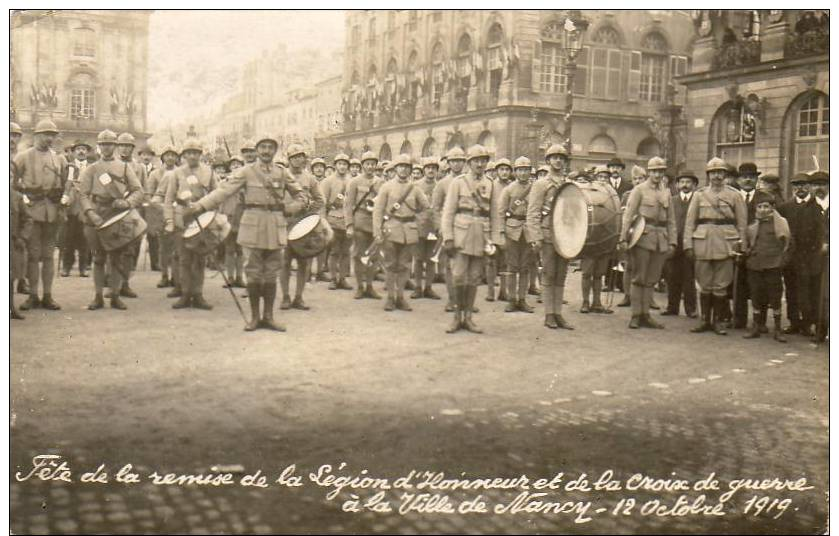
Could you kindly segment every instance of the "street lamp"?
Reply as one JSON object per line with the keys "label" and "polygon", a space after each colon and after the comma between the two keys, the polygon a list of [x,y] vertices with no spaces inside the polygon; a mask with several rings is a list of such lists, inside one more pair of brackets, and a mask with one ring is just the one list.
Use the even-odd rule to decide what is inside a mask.
{"label": "street lamp", "polygon": [[565,21],[563,30],[563,46],[566,56],[566,103],[564,119],[565,127],[564,138],[570,158],[572,147],[571,140],[574,82],[577,66],[576,60],[582,48],[583,39],[590,22],[582,16],[579,10],[571,10]]}

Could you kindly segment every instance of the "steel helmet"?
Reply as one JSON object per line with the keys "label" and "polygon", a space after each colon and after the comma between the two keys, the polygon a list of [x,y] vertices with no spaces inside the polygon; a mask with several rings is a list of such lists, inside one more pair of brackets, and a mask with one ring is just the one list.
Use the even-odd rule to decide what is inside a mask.
{"label": "steel helmet", "polygon": [[306,153],[304,148],[301,144],[297,143],[291,143],[287,149],[286,153],[286,157],[290,159],[295,156],[301,155],[306,156]]}
{"label": "steel helmet", "polygon": [[515,169],[522,168],[530,168],[532,167],[530,159],[524,156],[520,156],[515,160],[513,168]]}
{"label": "steel helmet", "polygon": [[58,134],[59,131],[56,125],[52,120],[48,119],[43,119],[37,123],[34,130],[34,134],[48,133]]}
{"label": "steel helmet", "polygon": [[[245,139],[242,143],[240,148],[240,152],[252,151],[256,151],[256,145],[252,139]],[[268,139],[272,139],[270,138],[265,138]]]}
{"label": "steel helmet", "polygon": [[410,156],[406,154],[399,154],[393,162],[392,165],[395,169],[396,166],[403,165],[412,166],[412,164]]}
{"label": "steel helmet", "polygon": [[97,137],[97,144],[115,144],[117,141],[117,136],[112,130],[107,129],[100,132]]}
{"label": "steel helmet", "polygon": [[457,146],[450,149],[446,155],[447,160],[450,162],[453,160],[465,160],[466,156],[463,150],[458,146]]}
{"label": "steel helmet", "polygon": [[495,170],[496,166],[496,162],[494,160],[490,160],[487,164],[485,168],[486,171]]}
{"label": "steel helmet", "polygon": [[467,152],[467,161],[478,158],[485,158],[489,159],[489,155],[487,151],[484,146],[477,144],[470,147]]}
{"label": "steel helmet", "polygon": [[395,169],[395,163],[394,163],[389,160],[379,161],[379,168],[386,172]]}
{"label": "steel helmet", "polygon": [[153,156],[156,156],[156,152],[154,150],[150,145],[146,144],[142,148],[139,152],[141,155],[145,153],[147,153]]}
{"label": "steel helmet", "polygon": [[378,163],[378,159],[372,151],[367,151],[362,154],[360,161],[361,164],[368,160],[372,160],[377,163]]}
{"label": "steel helmet", "polygon": [[326,164],[323,158],[319,157],[315,157],[310,163],[310,168],[312,168],[316,165],[320,165],[324,166],[325,169],[326,165]]}
{"label": "steel helmet", "polygon": [[549,166],[545,165],[541,165],[537,170],[537,173],[542,172],[550,173],[550,169]]}
{"label": "steel helmet", "polygon": [[502,166],[506,166],[512,169],[512,165],[508,158],[502,158],[497,160],[496,159],[495,165],[496,169]]}
{"label": "steel helmet", "polygon": [[229,167],[230,163],[231,163],[235,161],[244,164],[244,161],[240,156],[234,155],[229,158],[227,162]]}
{"label": "steel helmet", "polygon": [[422,168],[424,168],[430,166],[438,167],[439,169],[439,162],[435,157],[431,156],[427,157],[424,157],[421,162]]}
{"label": "steel helmet", "polygon": [[663,158],[655,156],[650,159],[647,164],[647,171],[654,170],[667,170],[667,165]]}
{"label": "steel helmet", "polygon": [[16,123],[14,122],[10,122],[10,134],[17,134],[22,136],[23,134],[22,128]]}
{"label": "steel helmet", "polygon": [[253,145],[251,149],[255,151],[257,146],[261,143],[267,141],[273,143],[276,148],[280,147],[279,146],[278,142],[274,136],[268,133],[264,133],[258,137],[257,137],[256,141]]}
{"label": "steel helmet", "polygon": [[203,154],[203,147],[200,141],[193,137],[189,137],[184,143],[181,149],[181,155],[189,151],[195,151]]}
{"label": "steel helmet", "polygon": [[637,165],[633,165],[633,167],[631,171],[631,175],[633,179],[634,179],[647,176],[647,172],[644,169]]}
{"label": "steel helmet", "polygon": [[117,145],[128,145],[135,146],[135,139],[132,134],[125,132],[127,133],[122,133],[118,136],[117,141]]}
{"label": "steel helmet", "polygon": [[338,153],[334,158],[332,163],[336,163],[340,161],[344,161],[349,165],[351,162],[349,156],[344,153]]}
{"label": "steel helmet", "polygon": [[550,156],[555,155],[559,155],[567,158],[569,154],[567,150],[564,145],[558,144],[553,144],[545,151],[545,159],[547,160]]}
{"label": "steel helmet", "polygon": [[355,158],[351,158],[349,161],[350,166],[355,165],[361,166],[361,162],[359,159]]}
{"label": "steel helmet", "polygon": [[728,167],[723,159],[718,157],[713,157],[707,162],[706,167],[706,173],[713,171],[727,171]]}

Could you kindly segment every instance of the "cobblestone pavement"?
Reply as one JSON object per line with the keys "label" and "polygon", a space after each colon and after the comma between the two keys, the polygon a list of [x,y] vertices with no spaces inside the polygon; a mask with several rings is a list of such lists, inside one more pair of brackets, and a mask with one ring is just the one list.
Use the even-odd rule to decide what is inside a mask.
{"label": "cobblestone pavement", "polygon": [[[784,346],[766,338],[746,342],[734,331],[727,338],[687,333],[694,320],[664,317],[665,331],[626,330],[627,310],[607,317],[577,314],[572,304],[565,316],[578,327],[574,332],[544,330],[539,314],[503,314],[503,303],[479,302],[478,322],[486,335],[444,334],[447,321],[440,302],[416,300],[413,313],[384,313],[381,302],[353,301],[349,292],[330,292],[322,282],[306,291],[312,311],[281,314],[289,333],[243,333],[241,320],[218,278],[207,278],[207,297],[217,308],[211,312],[171,310],[152,273],[139,272],[133,285],[142,297],[129,301],[129,312],[82,310],[90,296],[91,280],[59,279],[55,295],[65,308],[57,313],[31,312],[27,321],[14,323],[11,338],[11,530],[15,533],[315,533],[556,533],[810,533],[826,531],[828,431],[828,351],[799,337]],[[639,505],[656,497],[673,504],[679,493],[610,493],[551,492],[545,501],[592,501],[591,522],[575,523],[573,514],[344,513],[340,508],[350,491],[327,501],[327,490],[307,482],[303,487],[155,486],[146,480],[150,473],[207,474],[215,464],[242,464],[240,476],[260,470],[272,481],[291,463],[304,480],[322,464],[343,464],[347,473],[396,478],[412,471],[445,471],[448,477],[551,477],[560,471],[571,477],[586,473],[592,480],[608,469],[623,481],[638,472],[657,478],[700,479],[713,472],[722,483],[738,478],[806,478],[813,489],[805,492],[739,492],[722,517],[665,517],[612,514],[618,500],[631,495]],[[39,454],[56,454],[72,468],[73,483],[14,479]],[[130,462],[141,483],[81,484],[78,477],[104,463],[111,475]],[[793,500],[780,518],[742,514],[747,499],[754,495]],[[481,491],[487,504],[509,503],[519,491]],[[579,303],[577,275],[569,277],[569,302]],[[454,491],[447,494],[456,503],[477,493]],[[373,496],[374,490],[355,490],[363,500]],[[399,505],[397,491],[386,496]]]}

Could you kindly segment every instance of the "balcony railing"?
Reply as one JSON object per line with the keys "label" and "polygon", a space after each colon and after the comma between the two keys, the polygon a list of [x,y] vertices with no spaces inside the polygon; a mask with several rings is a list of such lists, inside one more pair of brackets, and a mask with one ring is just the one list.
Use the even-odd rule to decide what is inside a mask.
{"label": "balcony railing", "polygon": [[760,62],[761,48],[761,41],[743,40],[723,45],[714,59],[714,67],[717,69],[724,69],[752,65]]}
{"label": "balcony railing", "polygon": [[801,33],[791,33],[787,35],[785,45],[785,57],[790,58],[796,58],[829,53],[829,33],[822,29],[817,29],[808,31]]}

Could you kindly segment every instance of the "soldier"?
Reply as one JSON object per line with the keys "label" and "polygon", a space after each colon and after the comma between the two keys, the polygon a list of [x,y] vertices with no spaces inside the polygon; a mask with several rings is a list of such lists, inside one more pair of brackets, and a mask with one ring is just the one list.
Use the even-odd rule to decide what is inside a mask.
{"label": "soldier", "polygon": [[[623,284],[624,297],[617,307],[629,307],[631,304],[631,298],[630,294],[631,286],[631,260],[626,252],[619,251],[619,256],[625,256],[624,270],[622,278]],[[647,178],[647,172],[639,166],[633,165],[631,175],[633,188],[643,183]],[[623,211],[625,211],[631,189],[625,192],[621,198],[621,206]]]}
{"label": "soldier", "polygon": [[[438,240],[434,227],[433,210],[429,202],[425,210],[417,210],[418,241],[414,249],[414,263],[415,289],[411,297],[412,299],[425,298],[439,300],[440,296],[434,292],[433,285],[435,274],[435,267],[431,262]],[[419,191],[421,191],[427,202],[433,198],[433,192],[437,184],[437,176],[439,168],[439,161],[433,157],[425,157],[423,161],[423,178],[412,182]]]}
{"label": "soldier", "polygon": [[[251,319],[245,326],[245,331],[255,331],[259,326],[276,331],[285,331],[285,327],[273,318],[273,308],[277,292],[277,278],[283,264],[283,254],[286,247],[288,226],[285,214],[299,211],[307,201],[301,187],[295,183],[289,172],[272,164],[279,145],[273,137],[266,135],[258,139],[256,146],[258,161],[237,170],[229,180],[220,185],[217,189],[198,200],[189,208],[199,212],[216,208],[226,199],[243,191],[243,210],[237,240],[243,249],[248,296],[251,310]],[[263,303],[263,311],[260,322],[260,297]]]}
{"label": "soldier", "polygon": [[526,228],[527,200],[533,184],[530,179],[531,169],[531,163],[529,159],[523,156],[516,159],[514,166],[516,180],[512,181],[503,189],[498,207],[499,215],[505,222],[505,242],[506,265],[511,274],[507,276],[509,288],[508,293],[509,301],[504,312],[511,312],[520,311],[530,313],[535,311],[526,301],[530,273],[535,267],[533,256],[534,250],[529,246],[533,241]]}
{"label": "soldier", "polygon": [[474,303],[484,266],[484,257],[492,252],[502,240],[502,223],[496,210],[501,193],[492,180],[485,176],[484,170],[490,158],[484,146],[475,145],[470,148],[466,160],[470,171],[453,179],[447,192],[442,215],[442,233],[446,250],[454,257],[452,276],[457,305],[453,323],[447,332],[452,334],[462,328],[475,333],[483,333],[472,321]]}
{"label": "soldier", "polygon": [[739,255],[747,224],[747,211],[744,199],[735,189],[725,185],[726,163],[716,156],[705,165],[710,185],[700,189],[692,197],[686,217],[683,239],[685,253],[688,258],[696,261],[695,268],[696,278],[700,288],[700,305],[702,313],[702,324],[691,330],[694,334],[713,330],[718,336],[727,334],[722,324],[728,306],[726,292],[734,277],[734,256]]}
{"label": "soldier", "polygon": [[67,168],[67,175],[62,203],[66,210],[67,220],[65,224],[65,238],[61,256],[62,260],[62,265],[61,277],[68,277],[78,254],[79,277],[88,277],[87,271],[90,259],[90,253],[84,233],[84,221],[81,212],[80,197],[78,191],[81,173],[87,167],[87,154],[92,149],[87,143],[77,140],[71,148],[73,159]]}
{"label": "soldier", "polygon": [[[157,155],[155,151],[146,143],[139,152],[140,162],[144,169],[145,178],[144,189],[146,193],[146,197],[141,214],[145,217],[145,210],[150,202],[151,196],[146,185],[152,172],[156,170],[157,166],[155,160]],[[150,261],[150,270],[155,271],[160,271],[159,252],[159,234],[146,233],[147,249]]]}
{"label": "soldier", "polygon": [[382,247],[385,259],[387,298],[384,307],[385,311],[402,310],[411,312],[412,307],[404,300],[403,289],[409,276],[411,258],[419,238],[418,234],[417,215],[428,209],[429,203],[422,189],[410,180],[411,166],[410,157],[401,153],[395,160],[396,179],[386,182],[381,188],[375,200],[373,219],[374,241]]}
{"label": "soldier", "polygon": [[[39,122],[34,129],[34,145],[14,157],[14,168],[18,175],[18,188],[21,192],[33,222],[27,250],[27,268],[30,296],[19,308],[24,311],[39,307],[49,310],[59,310],[60,306],[52,299],[52,287],[55,268],[53,256],[56,245],[59,222],[59,210],[63,187],[62,179],[65,175],[66,161],[51,150],[51,146],[59,132],[52,120],[45,119]],[[38,298],[39,281],[43,284],[43,300]]]}
{"label": "soldier", "polygon": [[206,255],[200,254],[185,247],[183,232],[197,215],[188,203],[201,199],[217,187],[217,179],[211,168],[200,161],[203,150],[201,143],[193,138],[188,138],[182,147],[181,158],[185,163],[173,171],[169,178],[164,203],[165,232],[174,233],[174,239],[179,270],[179,276],[182,294],[172,306],[173,310],[191,307],[198,309],[211,310],[212,306],[204,300],[203,289]]}
{"label": "soldier", "polygon": [[[23,200],[23,195],[12,187],[14,177],[13,166],[10,166],[10,295],[10,318],[14,320],[23,320],[25,317],[17,311],[14,301],[14,283],[16,279],[21,279],[25,276],[26,268],[26,243],[32,231],[32,221],[27,208]],[[22,133],[20,127],[11,122],[11,137]],[[12,139],[12,144],[9,154],[13,154],[18,139]]]}
{"label": "soldier", "polygon": [[[16,123],[10,121],[10,175],[12,187],[16,192],[19,188],[21,179],[14,163],[14,157],[17,152],[18,145],[23,135],[21,127]],[[15,262],[19,262],[22,267],[22,272],[16,279],[18,280],[17,291],[20,294],[29,295],[29,290],[26,279],[28,266],[27,257],[26,244],[29,239],[28,235],[23,244],[24,248],[16,250],[16,258]],[[20,201],[25,208],[26,205],[21,194]],[[31,223],[29,235],[31,235]]]}
{"label": "soldier", "polygon": [[685,314],[690,318],[696,318],[696,293],[694,273],[694,263],[686,257],[683,238],[685,222],[687,211],[699,181],[698,177],[690,170],[684,170],[675,176],[679,191],[672,196],[671,202],[674,208],[677,233],[677,246],[673,256],[669,259],[670,269],[667,274],[668,305],[661,314],[665,316],[678,316],[681,302],[684,301]]}
{"label": "soldier", "polygon": [[814,335],[810,342],[818,344],[825,340],[829,325],[829,193],[829,173],[820,170],[811,173],[810,180],[814,201],[820,212],[822,227],[824,231],[819,252],[821,256],[818,260],[821,265],[821,277],[819,288],[816,312]]}
{"label": "soldier", "polygon": [[[220,208],[221,212],[226,215],[231,226],[231,230],[224,243],[225,269],[232,287],[237,288],[246,288],[243,276],[244,270],[244,261],[242,248],[238,243],[238,230],[243,210],[243,194],[240,192],[225,199]],[[228,181],[237,170],[242,168],[245,164],[243,159],[237,156],[232,156],[227,162],[229,173],[227,179]]]}
{"label": "soldier", "polygon": [[[330,245],[327,245],[327,248],[319,255],[315,258],[316,262],[316,267],[313,271],[315,276],[316,281],[326,282],[330,281],[327,261],[330,251]],[[312,160],[309,167],[312,174],[316,180],[322,193],[323,187],[323,183],[326,177],[327,166],[323,158],[317,157]],[[325,218],[325,212],[320,215]]]}
{"label": "soldier", "polygon": [[[168,145],[163,150],[161,157],[164,166],[154,169],[149,175],[145,185],[146,196],[149,201],[150,205],[155,205],[154,210],[158,210],[161,215],[163,211],[163,203],[168,185],[168,178],[175,169],[178,162],[178,152],[174,146]],[[161,272],[161,279],[157,284],[157,288],[175,287],[180,288],[177,284],[178,278],[178,269],[177,262],[173,263],[174,247],[174,238],[171,233],[161,232],[158,241],[158,256]]]}
{"label": "soldier", "polygon": [[423,167],[418,162],[412,163],[412,180],[417,181],[421,180],[423,177]]}
{"label": "soldier", "polygon": [[[147,179],[145,166],[142,164],[133,160],[133,152],[135,148],[135,137],[129,133],[121,133],[117,139],[117,150],[122,161],[128,164],[141,184],[141,188],[143,188]],[[136,298],[137,294],[130,287],[130,278],[132,273],[136,266],[142,242],[138,241],[129,249],[132,255],[127,266],[126,272],[122,281],[122,288],[117,290],[122,297],[132,298]],[[115,288],[112,286],[112,293]]]}
{"label": "soldier", "polygon": [[[508,301],[508,287],[509,283],[507,274],[508,270],[506,264],[505,242],[505,246],[499,246],[497,254],[489,258],[487,262],[487,294],[486,301],[495,301],[495,286],[496,276],[500,274],[500,287],[497,299],[503,301]],[[512,166],[510,162],[507,158],[501,158],[495,162],[495,173],[498,188],[502,191],[508,185],[514,181]],[[511,297],[515,292],[510,292]]]}
{"label": "soldier", "polygon": [[536,174],[536,180],[538,180],[548,176],[550,173],[550,167],[545,165],[542,165],[537,169]]}
{"label": "soldier", "polygon": [[100,160],[87,166],[82,173],[79,191],[82,211],[87,223],[84,232],[93,254],[93,275],[95,294],[93,301],[87,306],[90,311],[104,308],[103,289],[104,291],[106,262],[110,265],[108,278],[111,286],[110,303],[111,308],[122,310],[127,308],[121,300],[119,289],[123,288],[122,282],[127,276],[132,258],[132,245],[106,252],[97,234],[97,228],[109,218],[126,209],[139,207],[144,199],[142,186],[133,169],[127,162],[113,158],[118,138],[112,131],[106,129],[98,135],[97,142],[101,156]]}
{"label": "soldier", "polygon": [[330,290],[351,290],[352,286],[347,283],[346,279],[350,273],[350,261],[349,257],[350,239],[347,234],[347,222],[345,212],[345,200],[348,184],[351,179],[348,171],[350,159],[346,154],[340,153],[334,157],[336,172],[324,180],[322,184],[322,192],[325,204],[325,216],[334,233],[334,238],[330,248],[330,253],[328,260],[331,276]]}
{"label": "soldier", "polygon": [[[459,147],[453,147],[447,154],[447,159],[451,172],[436,183],[432,193],[431,206],[434,226],[438,239],[442,239],[442,214],[449,187],[454,178],[460,175],[466,162],[463,150]],[[445,312],[455,312],[455,293],[452,278],[451,257],[444,247],[439,256],[439,263],[443,264],[445,281],[448,297]]]}
{"label": "soldier", "polygon": [[485,171],[486,177],[493,181],[497,180],[496,164],[495,160],[490,160],[487,164]]}
{"label": "soldier", "polygon": [[632,330],[643,326],[662,330],[663,326],[652,319],[649,314],[655,284],[660,280],[662,268],[667,257],[672,255],[677,245],[676,228],[674,212],[669,191],[661,186],[662,178],[667,167],[663,159],[654,156],[648,163],[647,168],[648,177],[646,181],[636,186],[631,190],[623,217],[621,238],[619,244],[620,249],[627,249],[627,238],[636,217],[641,216],[644,220],[644,231],[640,239],[628,252],[632,266],[631,291],[632,316],[629,326]]}
{"label": "soldier", "polygon": [[354,178],[361,173],[361,164],[360,160],[355,158],[351,158],[350,161],[349,170],[350,174],[350,178]]}
{"label": "soldier", "polygon": [[[586,314],[590,312],[602,314],[611,314],[612,310],[604,308],[601,302],[601,298],[603,277],[608,273],[610,262],[614,255],[613,251],[597,256],[583,257],[580,262],[580,266],[582,274],[581,279],[582,294],[583,298],[580,312]],[[617,204],[617,194],[611,186],[610,181],[611,175],[606,165],[600,165],[595,168],[595,180],[611,193]],[[590,302],[588,296],[592,297]]]}
{"label": "soldier", "polygon": [[249,165],[256,162],[258,157],[256,146],[251,139],[244,139],[240,148],[240,153],[244,161],[244,165]]}
{"label": "soldier", "polygon": [[549,173],[536,181],[530,191],[527,203],[527,215],[526,224],[531,240],[531,248],[540,251],[543,265],[543,301],[545,309],[545,326],[551,329],[561,328],[571,330],[575,329],[563,318],[561,313],[564,295],[564,286],[567,273],[568,261],[557,253],[553,241],[553,231],[551,214],[554,200],[559,188],[567,179],[567,168],[569,163],[568,152],[562,145],[554,144],[547,149],[545,156],[550,168]]}
{"label": "soldier", "polygon": [[[294,143],[287,148],[287,156],[289,163],[288,172],[293,180],[302,190],[305,201],[296,212],[289,210],[289,227],[291,228],[304,217],[313,214],[318,214],[324,206],[324,201],[320,188],[316,179],[305,167],[307,156],[302,145]],[[280,281],[283,295],[280,308],[284,310],[292,308],[302,310],[311,309],[303,300],[303,294],[311,267],[312,259],[304,259],[299,257],[289,248],[286,253],[280,275]],[[290,269],[292,260],[296,260],[297,270],[296,275],[295,296],[292,302],[289,293]]]}
{"label": "soldier", "polygon": [[353,239],[354,268],[357,284],[355,299],[369,298],[374,299],[381,299],[380,295],[373,289],[373,281],[376,269],[372,266],[365,266],[362,260],[373,242],[373,226],[372,217],[373,203],[384,180],[374,174],[378,160],[372,152],[366,151],[361,158],[362,174],[349,181],[345,198],[345,220],[347,224],[347,235]]}

